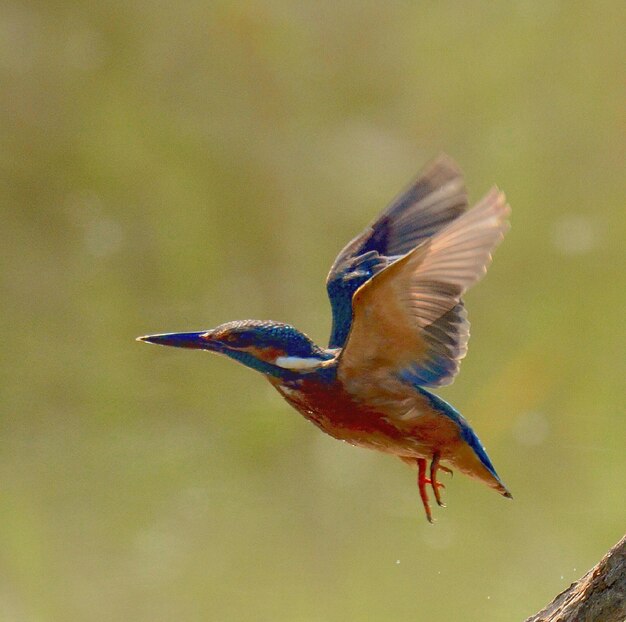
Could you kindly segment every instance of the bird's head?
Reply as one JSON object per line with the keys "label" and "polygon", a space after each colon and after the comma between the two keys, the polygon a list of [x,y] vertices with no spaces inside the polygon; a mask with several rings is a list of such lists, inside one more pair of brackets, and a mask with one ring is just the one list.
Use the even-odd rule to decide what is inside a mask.
{"label": "bird's head", "polygon": [[141,337],[137,340],[160,345],[206,350],[228,356],[258,371],[277,377],[285,377],[318,369],[334,357],[334,353],[321,349],[305,335],[290,325],[271,321],[246,320],[229,322],[210,330],[194,332],[160,334]]}

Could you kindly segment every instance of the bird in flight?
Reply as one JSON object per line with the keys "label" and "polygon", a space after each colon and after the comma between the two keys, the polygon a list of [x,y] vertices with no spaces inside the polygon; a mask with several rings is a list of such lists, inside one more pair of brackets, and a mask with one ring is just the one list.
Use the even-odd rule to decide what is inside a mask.
{"label": "bird in flight", "polygon": [[427,389],[451,384],[467,351],[469,324],[463,300],[464,293],[485,274],[492,253],[507,231],[510,209],[503,194],[495,187],[469,210],[462,172],[451,158],[442,154],[421,172],[415,181],[368,227],[344,247],[332,265],[326,284],[332,310],[332,329],[328,347],[322,348],[293,326],[273,321],[246,320],[229,322],[209,330],[151,335],[137,338],[152,344],[205,350],[227,356],[263,374],[291,406],[328,435],[351,444],[388,453],[417,468],[417,484],[427,520],[433,522],[428,493],[429,485],[435,500],[442,507],[439,472],[457,470],[488,485],[506,497],[511,497],[470,424],[455,408]]}

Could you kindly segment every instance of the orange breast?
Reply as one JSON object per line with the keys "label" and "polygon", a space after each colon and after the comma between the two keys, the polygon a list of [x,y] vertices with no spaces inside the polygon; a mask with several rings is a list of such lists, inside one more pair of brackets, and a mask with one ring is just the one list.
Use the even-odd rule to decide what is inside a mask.
{"label": "orange breast", "polygon": [[300,381],[291,385],[283,385],[278,380],[271,382],[291,406],[326,433],[336,438],[358,446],[366,447],[401,456],[413,456],[422,455],[430,457],[435,449],[443,450],[445,446],[459,439],[459,431],[455,424],[444,417],[428,411],[426,403],[415,402],[415,407],[419,409],[419,416],[410,417],[405,420],[397,417],[381,405],[375,407],[355,400],[344,389],[339,381],[328,383],[316,381]]}
{"label": "orange breast", "polygon": [[339,380],[329,383],[314,381],[299,381],[290,385],[283,384],[277,379],[269,379],[290,405],[327,434],[351,444],[395,455],[409,462],[418,457],[430,459],[436,451],[440,454],[442,461],[472,477],[483,481],[500,492],[506,491],[501,482],[487,470],[471,447],[463,439],[458,426],[452,419],[432,409],[422,395],[414,393],[409,397],[405,394],[394,401],[391,396],[371,389],[369,397],[373,398],[375,394],[382,398],[360,403],[346,391]]}

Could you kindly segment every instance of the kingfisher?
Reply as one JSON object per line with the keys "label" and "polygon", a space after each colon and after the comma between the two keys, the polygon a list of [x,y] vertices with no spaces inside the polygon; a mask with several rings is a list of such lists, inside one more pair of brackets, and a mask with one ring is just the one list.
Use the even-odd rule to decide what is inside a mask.
{"label": "kingfisher", "polygon": [[501,480],[476,433],[459,411],[429,390],[452,383],[467,352],[469,324],[463,299],[465,292],[485,274],[493,252],[508,229],[510,209],[502,192],[495,186],[470,210],[463,175],[453,159],[443,154],[427,165],[410,185],[368,227],[343,248],[332,265],[326,283],[332,311],[332,327],[328,347],[320,347],[295,327],[281,322],[253,320],[231,321],[208,330],[148,335],[137,340],[154,344],[203,350],[224,355],[263,374],[289,404],[322,431],[341,441],[393,455],[417,469],[417,487],[428,522],[433,522],[428,490],[439,506],[444,506],[438,473],[458,471],[481,481],[507,498],[513,498]]}

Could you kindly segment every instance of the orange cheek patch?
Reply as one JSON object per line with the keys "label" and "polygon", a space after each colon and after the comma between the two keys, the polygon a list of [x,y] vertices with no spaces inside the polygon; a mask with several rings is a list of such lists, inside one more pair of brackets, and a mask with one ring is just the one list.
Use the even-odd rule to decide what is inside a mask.
{"label": "orange cheek patch", "polygon": [[249,352],[251,354],[256,358],[265,362],[273,364],[278,357],[284,356],[287,354],[285,350],[274,347],[265,347],[261,348],[254,346],[250,346],[245,348],[240,348],[241,351]]}

